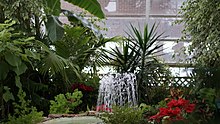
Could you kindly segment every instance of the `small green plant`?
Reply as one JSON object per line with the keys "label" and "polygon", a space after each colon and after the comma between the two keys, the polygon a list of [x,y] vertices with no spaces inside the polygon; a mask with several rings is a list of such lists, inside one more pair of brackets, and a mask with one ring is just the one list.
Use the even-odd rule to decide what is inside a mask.
{"label": "small green plant", "polygon": [[105,124],[142,124],[146,121],[143,118],[142,114],[142,110],[140,108],[136,107],[120,106],[113,106],[112,111],[114,113],[109,113],[107,112],[103,114],[102,114],[100,118],[104,121]]}
{"label": "small green plant", "polygon": [[81,99],[83,95],[81,91],[77,91],[79,90],[77,89],[72,93],[67,93],[64,95],[65,94],[60,94],[56,96],[55,95],[55,100],[51,100],[50,103],[51,103],[50,108],[50,114],[58,114],[73,113],[73,111],[78,105],[82,103],[82,100],[79,99]]}
{"label": "small green plant", "polygon": [[13,116],[9,115],[9,119],[8,119],[9,121],[5,124],[36,124],[42,121],[43,117],[42,119],[43,112],[37,112],[37,109],[36,108],[32,106],[30,108],[30,102],[32,101],[28,100],[26,102],[25,98],[26,94],[22,89],[20,89],[17,96],[18,96],[19,100],[19,103],[21,104],[15,103],[13,103],[13,104],[15,108],[15,112]]}

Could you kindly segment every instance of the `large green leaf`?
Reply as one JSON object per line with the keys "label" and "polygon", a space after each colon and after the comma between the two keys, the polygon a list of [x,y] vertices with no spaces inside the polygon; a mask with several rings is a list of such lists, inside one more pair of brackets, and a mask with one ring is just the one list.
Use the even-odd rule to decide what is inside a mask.
{"label": "large green leaf", "polygon": [[88,19],[85,18],[76,14],[71,12],[71,11],[66,10],[62,10],[62,13],[67,16],[69,21],[77,24],[81,24],[85,27],[91,29],[96,36],[97,37],[101,37],[102,34],[101,33],[99,29],[97,28],[96,27],[93,23],[89,22]]}
{"label": "large green leaf", "polygon": [[58,16],[60,15],[61,8],[61,4],[60,0],[46,0],[46,7],[47,5],[46,12],[48,14]]}
{"label": "large green leaf", "polygon": [[98,1],[96,0],[64,0],[66,1],[82,8],[86,10],[95,16],[97,16],[97,17],[102,19],[106,17],[105,16]]}
{"label": "large green leaf", "polygon": [[64,27],[63,29],[62,24],[59,20],[58,17],[52,15],[47,17],[48,20],[46,24],[48,34],[49,38],[52,42],[54,42],[61,39],[63,37],[64,33]]}
{"label": "large green leaf", "polygon": [[20,65],[21,65],[22,62],[20,58],[17,56],[9,52],[5,54],[5,60],[12,66],[16,67]]}
{"label": "large green leaf", "polygon": [[18,66],[13,68],[13,70],[17,75],[21,75],[22,74],[27,70],[27,66],[22,62],[23,63]]}

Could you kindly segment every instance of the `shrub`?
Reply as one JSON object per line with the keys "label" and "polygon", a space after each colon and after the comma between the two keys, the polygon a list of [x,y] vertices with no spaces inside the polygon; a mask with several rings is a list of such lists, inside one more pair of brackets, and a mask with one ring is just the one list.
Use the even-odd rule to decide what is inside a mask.
{"label": "shrub", "polygon": [[24,99],[26,95],[27,94],[20,89],[18,93],[19,103],[21,104],[13,103],[15,108],[15,112],[13,116],[9,115],[9,121],[5,124],[36,124],[40,122],[43,118],[42,119],[43,112],[37,112],[37,109],[34,107],[33,106],[29,107],[30,106],[30,102],[32,101],[29,100],[27,101]]}
{"label": "shrub", "polygon": [[113,106],[112,111],[114,113],[110,113],[106,112],[105,113],[101,115],[101,119],[103,120],[105,124],[144,124],[144,120],[142,114],[142,110],[140,108],[136,107],[120,106]]}
{"label": "shrub", "polygon": [[195,104],[190,104],[190,101],[188,100],[182,99],[184,98],[180,98],[177,100],[173,99],[167,103],[167,107],[163,107],[159,108],[159,112],[155,115],[151,116],[149,119],[154,121],[155,123],[155,121],[159,123],[159,122],[167,120],[166,121],[174,122],[177,121],[184,120],[188,119],[190,114],[191,113],[193,112],[195,108]]}
{"label": "shrub", "polygon": [[60,94],[56,96],[55,95],[55,100],[51,100],[50,103],[51,103],[50,108],[50,114],[59,114],[72,113],[75,108],[80,104],[83,102],[79,99],[81,99],[83,95],[81,91],[78,91],[77,89],[72,93],[67,93],[64,95],[65,94]]}

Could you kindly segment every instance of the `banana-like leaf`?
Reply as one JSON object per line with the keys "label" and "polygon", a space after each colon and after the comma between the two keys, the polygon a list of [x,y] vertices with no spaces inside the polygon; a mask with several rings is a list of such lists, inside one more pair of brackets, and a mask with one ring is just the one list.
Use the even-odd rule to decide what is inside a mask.
{"label": "banana-like leaf", "polygon": [[96,0],[64,0],[66,1],[73,4],[74,5],[79,6],[79,7],[84,9],[86,10],[95,16],[102,19],[106,17],[105,16],[98,1]]}
{"label": "banana-like leaf", "polygon": [[79,24],[82,24],[83,26],[88,28],[91,29],[96,36],[97,37],[101,37],[102,34],[101,34],[100,30],[97,29],[94,25],[95,24],[93,24],[83,17],[82,16],[78,16],[78,15],[67,10],[64,10],[63,8],[62,13],[67,16],[69,21],[72,22]]}
{"label": "banana-like leaf", "polygon": [[62,24],[59,20],[58,17],[52,15],[47,17],[48,20],[46,24],[48,35],[49,39],[53,42],[54,42],[61,39],[63,37],[64,33],[64,27],[63,29]]}
{"label": "banana-like leaf", "polygon": [[61,11],[61,4],[60,0],[45,0],[45,3],[47,7],[46,8],[45,12],[50,15],[52,15],[59,16]]}

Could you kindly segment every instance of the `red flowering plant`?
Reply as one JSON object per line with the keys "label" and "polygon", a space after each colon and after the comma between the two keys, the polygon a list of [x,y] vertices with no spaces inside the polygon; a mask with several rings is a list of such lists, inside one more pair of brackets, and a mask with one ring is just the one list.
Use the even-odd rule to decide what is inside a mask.
{"label": "red flowering plant", "polygon": [[72,86],[72,90],[78,89],[81,90],[90,92],[94,90],[94,88],[90,86],[84,85],[86,84],[78,83],[74,83]]}
{"label": "red flowering plant", "polygon": [[96,111],[103,112],[112,112],[112,109],[108,107],[106,107],[108,106],[104,104],[96,107]]}
{"label": "red flowering plant", "polygon": [[180,99],[175,100],[177,99],[172,99],[167,103],[167,107],[163,107],[159,108],[159,112],[155,115],[151,116],[149,119],[149,121],[152,121],[156,123],[159,123],[165,120],[168,120],[166,121],[171,122],[183,120],[187,120],[188,115],[193,112],[195,108],[195,104],[190,104],[190,101],[188,100],[182,99],[184,98],[178,98]]}

